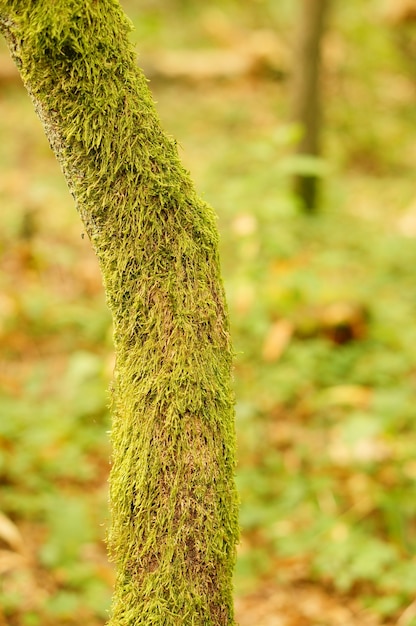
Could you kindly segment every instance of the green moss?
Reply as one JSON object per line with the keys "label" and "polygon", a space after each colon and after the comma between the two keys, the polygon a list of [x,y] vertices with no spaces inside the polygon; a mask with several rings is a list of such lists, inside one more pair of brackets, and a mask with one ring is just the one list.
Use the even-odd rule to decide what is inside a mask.
{"label": "green moss", "polygon": [[214,213],[196,194],[191,180],[179,161],[174,141],[162,132],[146,80],[136,65],[134,51],[128,41],[129,24],[115,0],[0,0],[0,24],[63,171],[100,263],[109,307],[113,314],[116,367],[112,394],[113,416],[113,463],[110,480],[111,527],[109,533],[109,551],[118,568],[111,625],[234,625],[231,581],[238,533],[236,492],[234,484],[235,444],[232,395],[230,389],[231,347],[218,255],[218,239]]}

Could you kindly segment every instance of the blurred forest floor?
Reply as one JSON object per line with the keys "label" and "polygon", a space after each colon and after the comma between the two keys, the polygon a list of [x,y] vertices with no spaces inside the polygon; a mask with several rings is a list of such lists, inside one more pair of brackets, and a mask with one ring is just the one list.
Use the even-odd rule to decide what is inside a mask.
{"label": "blurred forest floor", "polygon": [[[294,2],[211,2],[207,8],[185,0],[125,1],[124,5],[135,26],[134,38],[165,129],[178,140],[179,150],[201,194],[217,209],[222,259],[236,354],[235,377],[242,535],[235,578],[237,615],[240,626],[416,626],[416,187],[416,107],[415,24],[385,11],[386,3],[353,1],[334,7],[324,45],[324,158],[310,163],[292,155],[298,132],[290,123],[289,93],[291,42],[296,16]],[[110,420],[107,393],[113,367],[111,326],[97,265],[60,172],[5,48],[0,48],[0,62],[0,328],[0,626],[101,626],[107,619],[114,573],[105,553]],[[322,175],[322,208],[316,216],[303,214],[291,186],[292,175],[312,170]]]}

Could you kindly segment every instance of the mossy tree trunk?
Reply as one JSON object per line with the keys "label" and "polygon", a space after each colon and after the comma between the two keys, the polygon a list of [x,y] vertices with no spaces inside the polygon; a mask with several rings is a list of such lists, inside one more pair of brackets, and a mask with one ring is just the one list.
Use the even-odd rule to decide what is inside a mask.
{"label": "mossy tree trunk", "polygon": [[234,624],[231,583],[237,535],[237,498],[234,484],[235,444],[232,395],[230,389],[231,352],[227,318],[219,266],[217,231],[213,211],[197,197],[189,176],[180,163],[174,141],[163,133],[144,77],[136,65],[134,51],[128,40],[129,24],[116,0],[0,0],[0,26],[64,173],[100,264],[109,307],[113,315],[116,367],[113,389],[113,464],[110,477],[111,527],[109,533],[109,550],[118,570],[110,625],[220,626]]}
{"label": "mossy tree trunk", "polygon": [[[298,154],[318,157],[320,153],[320,127],[321,123],[320,90],[320,78],[321,44],[326,15],[330,0],[299,0],[299,15],[293,65],[292,96],[293,118],[301,127],[301,139],[298,145]],[[318,179],[315,175],[301,174],[295,177],[295,191],[302,202],[305,209],[309,211],[315,210],[318,205]]]}

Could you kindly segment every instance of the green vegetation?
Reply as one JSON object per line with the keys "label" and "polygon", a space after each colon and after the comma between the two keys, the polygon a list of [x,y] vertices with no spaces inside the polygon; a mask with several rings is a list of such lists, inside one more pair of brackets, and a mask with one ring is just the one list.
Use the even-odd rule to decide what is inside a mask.
{"label": "green vegetation", "polygon": [[[286,593],[291,601],[274,609],[290,625],[305,622],[305,607],[292,601],[306,589],[319,592],[321,617],[309,617],[310,624],[414,624],[412,605],[416,588],[416,462],[415,396],[416,212],[414,205],[414,76],[396,43],[400,28],[383,18],[383,1],[363,4],[357,0],[336,9],[326,45],[324,161],[305,162],[291,155],[296,133],[288,126],[286,62],[282,56],[282,75],[260,69],[254,75],[225,79],[175,82],[155,76],[151,84],[165,128],[178,139],[181,153],[197,186],[219,215],[221,253],[236,356],[235,375],[242,538],[236,569],[237,616],[242,626],[261,626],[251,605],[264,603],[269,589]],[[0,519],[0,540],[9,559],[2,561],[1,617],[7,625],[104,624],[114,577],[102,541],[107,524],[108,424],[107,393],[113,369],[111,330],[97,266],[64,183],[24,91],[11,83],[0,95],[1,202],[0,391],[0,510],[20,533],[13,540]],[[210,12],[190,2],[152,2],[137,16],[126,1],[144,63],[163,48],[236,49],[242,33],[271,26],[286,43],[293,2],[212,3]],[[321,216],[302,216],[290,185],[293,172],[313,168],[323,174],[324,205]],[[339,622],[332,615],[333,603],[352,610],[349,619]]]}

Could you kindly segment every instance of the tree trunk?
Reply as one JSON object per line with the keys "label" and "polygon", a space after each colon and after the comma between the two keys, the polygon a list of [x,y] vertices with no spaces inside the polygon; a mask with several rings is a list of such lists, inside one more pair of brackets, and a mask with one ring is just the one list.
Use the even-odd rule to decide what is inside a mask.
{"label": "tree trunk", "polygon": [[110,625],[219,626],[234,624],[231,581],[238,532],[236,491],[234,486],[235,444],[232,394],[230,388],[231,346],[218,255],[218,239],[214,212],[197,197],[192,182],[180,163],[174,141],[163,133],[144,76],[136,66],[134,51],[128,40],[129,25],[116,0],[0,0],[0,25],[64,174],[100,264],[109,307],[113,316],[116,365],[112,394],[113,420],[112,430],[113,462],[110,478],[111,527],[109,533],[109,550],[118,570]]}
{"label": "tree trunk", "polygon": [[[300,0],[300,12],[293,68],[292,98],[293,118],[301,127],[302,136],[297,148],[298,154],[313,156],[319,156],[320,152],[319,139],[320,124],[321,120],[319,79],[320,71],[320,50],[326,12],[330,0]],[[301,174],[295,178],[295,190],[306,210],[313,210],[317,208],[318,196],[318,180],[315,175]]]}

